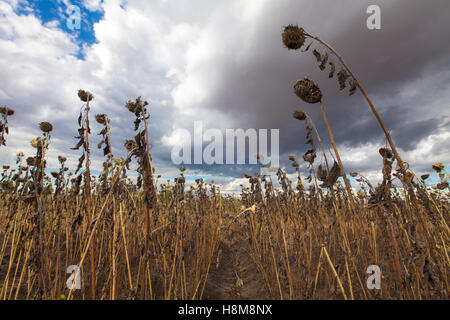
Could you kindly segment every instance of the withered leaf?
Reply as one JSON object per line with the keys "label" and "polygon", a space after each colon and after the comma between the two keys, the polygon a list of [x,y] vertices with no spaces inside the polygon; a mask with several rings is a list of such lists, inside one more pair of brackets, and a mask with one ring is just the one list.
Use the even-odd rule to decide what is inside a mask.
{"label": "withered leaf", "polygon": [[83,153],[79,159],[79,162],[82,163],[83,162],[85,158],[85,154]]}
{"label": "withered leaf", "polygon": [[340,90],[343,90],[346,86],[346,82],[349,77],[349,76],[346,70],[345,69],[341,69],[337,75],[339,84],[340,84]]}
{"label": "withered leaf", "polygon": [[307,47],[303,50],[301,51],[303,52],[307,52],[310,48],[313,42],[312,40]]}
{"label": "withered leaf", "polygon": [[331,67],[330,73],[329,74],[329,78],[333,78],[335,71],[335,65],[334,61],[330,61],[329,63]]}
{"label": "withered leaf", "polygon": [[341,175],[340,169],[336,161],[335,161],[329,175],[328,176],[326,180],[321,186],[323,188],[325,188],[333,186]]}
{"label": "withered leaf", "polygon": [[135,127],[134,130],[137,131],[139,127],[141,121],[140,118],[137,118],[134,122]]}
{"label": "withered leaf", "polygon": [[349,95],[351,96],[355,93],[357,89],[357,85],[355,80],[353,79],[352,78],[349,82],[349,83],[351,87],[349,91]]}
{"label": "withered leaf", "polygon": [[319,66],[320,70],[325,70],[327,62],[328,62],[328,58],[329,58],[328,52],[325,52],[322,57],[321,62],[320,60],[321,64]]}
{"label": "withered leaf", "polygon": [[320,164],[317,170],[317,176],[319,180],[323,182],[326,181],[327,177],[327,171],[322,168],[322,164],[321,166]]}
{"label": "withered leaf", "polygon": [[321,54],[315,49],[314,48],[313,53],[317,60],[317,62],[320,62],[321,60]]}
{"label": "withered leaf", "polygon": [[70,149],[73,150],[79,150],[79,149],[83,144],[84,143],[84,139],[80,139],[76,146]]}

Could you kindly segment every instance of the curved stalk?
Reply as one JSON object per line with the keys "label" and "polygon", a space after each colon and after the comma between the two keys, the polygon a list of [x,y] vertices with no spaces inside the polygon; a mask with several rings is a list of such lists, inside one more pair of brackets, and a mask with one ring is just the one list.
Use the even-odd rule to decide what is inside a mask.
{"label": "curved stalk", "polygon": [[354,214],[356,214],[357,213],[355,204],[350,184],[346,176],[344,168],[338,151],[337,147],[335,143],[334,136],[331,129],[325,109],[322,100],[320,102],[322,111],[327,127],[330,137],[331,142],[333,147],[340,170],[345,184],[350,202],[351,208]]}
{"label": "curved stalk", "polygon": [[309,34],[305,32],[305,35],[317,41],[322,44],[330,50],[339,60],[348,72],[367,101],[371,109],[384,133],[389,144],[399,165],[403,175],[406,180],[407,184],[410,185],[410,180],[408,176],[402,160],[395,146],[390,134],[371,100],[368,96],[365,90],[358,80],[353,72],[350,68],[345,62],[342,57],[334,48],[324,41],[317,37]]}
{"label": "curved stalk", "polygon": [[[410,177],[390,135],[385,125],[371,100],[351,69],[345,62],[340,54],[330,45],[318,37],[309,34],[305,32],[305,36],[309,37],[317,41],[329,49],[339,60],[343,66],[348,72],[368,103],[371,110],[383,131],[387,140],[400,168],[401,172],[403,176],[402,183],[408,187],[407,190],[410,196],[415,209],[416,209],[420,224],[423,230],[426,235],[426,239],[433,257],[435,259],[437,258],[437,254],[435,251],[435,242],[428,229],[413,189]],[[439,265],[440,276],[445,277],[441,268]],[[448,285],[445,281],[446,287],[448,291]]]}

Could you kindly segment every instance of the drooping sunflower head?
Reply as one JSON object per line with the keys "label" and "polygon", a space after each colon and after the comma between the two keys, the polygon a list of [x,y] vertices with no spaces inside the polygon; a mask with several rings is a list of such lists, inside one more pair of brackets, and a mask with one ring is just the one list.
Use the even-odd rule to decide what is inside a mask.
{"label": "drooping sunflower head", "polygon": [[308,103],[314,104],[320,102],[322,98],[322,92],[319,86],[312,80],[305,76],[303,80],[298,80],[294,86],[294,91],[296,95],[304,101]]}
{"label": "drooping sunflower head", "polygon": [[284,30],[282,34],[282,41],[285,46],[290,50],[298,50],[304,45],[306,37],[304,33],[304,29],[300,28],[296,25],[289,25],[284,28]]}
{"label": "drooping sunflower head", "polygon": [[50,133],[53,129],[53,125],[49,122],[41,122],[39,126],[40,126],[41,131],[43,131],[45,133]]}

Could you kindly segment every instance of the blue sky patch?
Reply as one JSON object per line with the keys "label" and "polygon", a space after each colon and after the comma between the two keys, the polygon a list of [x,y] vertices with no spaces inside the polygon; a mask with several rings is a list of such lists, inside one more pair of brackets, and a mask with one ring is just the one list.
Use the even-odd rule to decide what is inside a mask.
{"label": "blue sky patch", "polygon": [[[83,5],[83,1],[79,0],[68,1],[56,0],[52,1],[48,0],[40,0],[36,1],[30,1],[19,3],[16,13],[20,15],[25,15],[32,14],[42,21],[44,25],[57,22],[57,28],[73,36],[79,49],[76,58],[84,60],[84,52],[83,47],[90,46],[97,42],[95,37],[93,25],[102,19],[104,14],[103,10],[95,11],[90,11],[85,7]],[[70,8],[69,6],[75,6],[75,11]],[[76,23],[77,18],[79,21],[79,29]],[[76,10],[79,10],[79,16],[78,14]]]}

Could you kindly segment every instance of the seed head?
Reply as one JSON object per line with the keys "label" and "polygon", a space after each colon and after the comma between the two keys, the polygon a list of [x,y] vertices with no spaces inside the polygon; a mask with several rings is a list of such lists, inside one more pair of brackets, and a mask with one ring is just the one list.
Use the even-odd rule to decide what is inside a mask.
{"label": "seed head", "polygon": [[104,114],[97,114],[95,117],[96,121],[100,124],[105,125],[106,123],[107,116]]}
{"label": "seed head", "polygon": [[61,164],[65,162],[67,159],[67,158],[62,156],[58,156],[58,159]]}
{"label": "seed head", "polygon": [[385,158],[389,159],[393,157],[393,154],[391,150],[386,148],[380,148],[379,151],[380,155],[384,158]]}
{"label": "seed head", "polygon": [[349,174],[351,175],[349,176],[353,177],[357,177],[358,173],[357,172],[353,172]]}
{"label": "seed head", "polygon": [[40,140],[40,138],[35,138],[37,139],[33,139],[31,142],[31,146],[35,148],[38,148]]}
{"label": "seed head", "polygon": [[87,91],[83,90],[80,89],[78,92],[78,97],[79,97],[81,101],[85,102],[92,101],[94,97],[93,94]]}
{"label": "seed head", "polygon": [[34,166],[35,162],[35,157],[28,157],[26,160],[28,166]]}
{"label": "seed head", "polygon": [[136,113],[137,108],[137,104],[135,102],[129,101],[126,103],[126,107],[130,112],[135,113]]}
{"label": "seed head", "polygon": [[445,181],[436,185],[437,189],[442,190],[443,190],[449,187],[449,185],[448,181]]}
{"label": "seed head", "polygon": [[436,163],[432,165],[432,167],[436,172],[440,173],[445,167],[442,163]]}
{"label": "seed head", "polygon": [[292,113],[292,116],[296,119],[302,121],[306,120],[307,116],[306,117],[306,113],[301,110],[297,110]]}
{"label": "seed head", "polygon": [[298,80],[294,86],[294,91],[296,95],[304,101],[312,104],[320,102],[322,98],[322,93],[320,88],[314,81],[310,79],[305,76],[303,80]]}
{"label": "seed head", "polygon": [[41,122],[40,125],[41,132],[42,131],[46,133],[50,133],[53,129],[53,127],[51,123],[49,122]]}
{"label": "seed head", "polygon": [[7,107],[0,107],[0,113],[6,116],[10,116],[14,114],[14,110],[11,109]]}
{"label": "seed head", "polygon": [[289,25],[284,28],[284,30],[282,34],[282,41],[285,46],[290,50],[297,50],[301,48],[304,44],[306,39],[303,28],[300,28],[296,25]]}
{"label": "seed head", "polygon": [[258,183],[258,178],[254,177],[250,177],[249,179],[249,183],[254,184]]}
{"label": "seed head", "polygon": [[134,150],[134,149],[138,147],[136,142],[132,140],[127,140],[124,145],[127,151],[130,152]]}
{"label": "seed head", "polygon": [[425,174],[421,176],[421,179],[424,180],[428,179],[430,175],[431,174]]}

